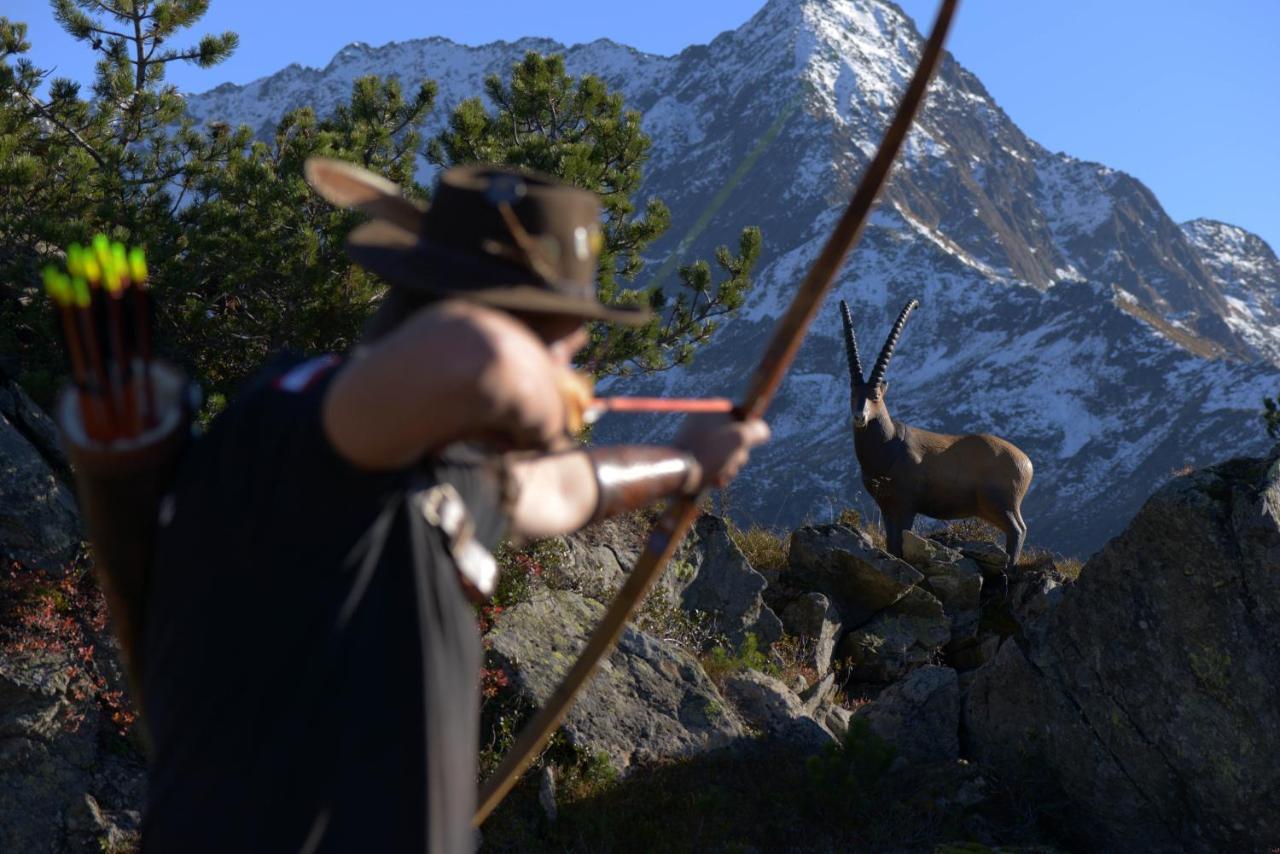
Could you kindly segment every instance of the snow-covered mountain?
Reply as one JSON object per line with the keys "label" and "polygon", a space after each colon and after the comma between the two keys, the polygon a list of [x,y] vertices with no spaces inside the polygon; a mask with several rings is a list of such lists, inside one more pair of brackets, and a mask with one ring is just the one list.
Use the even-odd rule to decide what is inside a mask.
{"label": "snow-covered mountain", "polygon": [[[1084,555],[1118,532],[1148,494],[1176,468],[1261,450],[1267,443],[1258,414],[1262,396],[1280,391],[1280,263],[1262,240],[1237,227],[1199,219],[1179,227],[1142,183],[1121,172],[1047,150],[1024,135],[969,72],[948,56],[865,236],[846,266],[769,415],[776,435],[730,491],[731,512],[769,525],[826,520],[847,505],[875,511],[859,482],[853,456],[837,298],[850,301],[864,352],[875,353],[903,302],[917,296],[923,304],[909,322],[888,375],[893,416],[939,432],[995,432],[1019,444],[1034,460],[1037,474],[1024,508],[1032,542]],[[626,382],[634,393],[734,394],[743,388],[777,317],[817,252],[876,146],[918,58],[923,39],[908,16],[887,0],[771,0],[739,29],[668,58],[605,41],[567,47],[540,38],[468,48],[439,38],[345,48],[322,71],[294,66],[245,86],[225,85],[188,100],[196,118],[246,123],[264,132],[286,109],[310,103],[323,112],[349,97],[352,79],[371,73],[437,81],[440,95],[428,134],[440,128],[453,104],[481,93],[485,74],[505,74],[526,51],[562,52],[571,73],[597,73],[639,110],[655,143],[644,190],[669,202],[674,221],[645,274],[669,281],[676,263],[707,256],[746,224],[760,224],[766,240],[755,288],[741,314],[725,326],[689,369]],[[668,422],[616,416],[596,428],[601,439],[657,439],[671,428]]]}

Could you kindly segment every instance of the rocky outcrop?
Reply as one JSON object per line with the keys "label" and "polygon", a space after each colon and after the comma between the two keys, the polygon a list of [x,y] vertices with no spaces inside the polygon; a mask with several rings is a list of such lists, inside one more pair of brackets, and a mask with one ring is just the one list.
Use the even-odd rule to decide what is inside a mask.
{"label": "rocky outcrop", "polygon": [[735,647],[743,642],[747,634],[753,634],[762,646],[773,643],[782,636],[782,623],[761,597],[767,583],[764,577],[753,569],[739,548],[730,537],[725,521],[718,516],[704,515],[696,523],[692,539],[683,559],[674,568],[677,584],[682,583],[681,572],[687,573],[688,579],[679,594],[682,606],[689,611],[699,611],[710,615],[713,629],[724,634]]}
{"label": "rocky outcrop", "polygon": [[1055,778],[1075,804],[1083,827],[1108,851],[1261,851],[1280,843],[1280,706],[1276,686],[1280,684],[1280,469],[1280,448],[1269,458],[1237,460],[1174,479],[1152,496],[1127,529],[1088,562],[1075,585],[1058,595],[1048,584],[1030,592],[1024,604],[1042,625],[1041,630],[1004,641],[995,660],[977,673],[964,708],[967,753],[1002,770],[1037,762]]}
{"label": "rocky outcrop", "polygon": [[959,755],[959,739],[960,695],[956,671],[948,667],[928,666],[916,670],[881,693],[875,701],[857,710],[854,717],[867,719],[872,732],[894,745],[900,758],[915,764],[957,759]]}
{"label": "rocky outcrop", "polygon": [[833,735],[807,712],[801,699],[777,679],[759,671],[744,670],[726,677],[725,694],[739,711],[745,720],[767,737],[789,743],[803,751],[815,753],[834,741]]}
{"label": "rocky outcrop", "polygon": [[931,662],[950,638],[949,621],[940,602],[922,588],[912,588],[899,600],[877,614],[863,626],[850,632],[840,644],[837,655],[846,659],[851,676],[858,681],[889,683],[915,668]]}
{"label": "rocky outcrop", "polygon": [[[605,751],[614,767],[625,771],[636,763],[685,758],[726,745],[743,734],[739,720],[692,655],[630,627],[570,711],[562,728],[571,743],[592,752]],[[515,693],[530,705],[541,705],[548,699],[582,649],[588,635],[603,614],[603,606],[572,591],[543,590],[535,594],[532,600],[505,610],[487,636],[495,665],[502,666]]]}
{"label": "rocky outcrop", "polygon": [[830,672],[835,645],[842,631],[839,615],[826,596],[816,592],[809,592],[798,597],[785,608],[782,615],[783,624],[787,632],[794,637],[801,638],[806,641],[802,654],[804,663],[812,667],[820,678]]}
{"label": "rocky outcrop", "polygon": [[111,722],[100,716],[98,704],[73,649],[0,654],[0,851],[75,851],[128,850],[127,842],[137,840],[143,794],[143,768],[135,750],[110,729]]}
{"label": "rocky outcrop", "polygon": [[911,532],[904,532],[904,557],[925,575],[922,586],[939,600],[950,622],[950,644],[958,644],[973,640],[977,635],[980,613],[980,602],[983,583],[983,574],[977,563],[958,552],[931,540],[922,539]]}
{"label": "rocky outcrop", "polygon": [[842,525],[803,527],[792,535],[789,556],[790,568],[797,584],[829,596],[847,626],[857,627],[902,598],[923,579],[923,575],[908,564],[875,547],[864,532]]}
{"label": "rocky outcrop", "polygon": [[56,431],[51,421],[15,383],[0,382],[0,555],[46,571],[56,571],[70,561],[80,547],[82,532],[72,490],[68,484],[66,464],[57,447]]}

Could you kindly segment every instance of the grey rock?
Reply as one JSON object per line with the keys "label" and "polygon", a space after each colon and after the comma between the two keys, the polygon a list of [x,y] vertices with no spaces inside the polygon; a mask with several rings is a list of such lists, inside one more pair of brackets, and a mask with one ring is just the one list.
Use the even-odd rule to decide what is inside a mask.
{"label": "grey rock", "polygon": [[925,763],[956,759],[959,755],[960,696],[956,671],[948,667],[926,666],[912,672],[901,681],[889,686],[874,701],[856,711],[853,717],[866,719],[872,732],[895,745],[899,756],[913,763]]}
{"label": "grey rock", "polygon": [[1075,803],[1083,828],[1111,850],[1178,851],[1256,850],[1280,840],[1280,812],[1275,809],[1280,786],[1280,705],[1276,702],[1280,671],[1280,459],[1279,448],[1268,459],[1236,460],[1172,480],[1149,499],[1127,530],[1089,561],[1076,582],[1060,590],[1061,603],[1046,610],[1043,629],[1017,643],[1007,639],[993,662],[977,672],[964,709],[966,750],[977,759],[1009,771],[1031,756],[1049,771]]}
{"label": "grey rock", "polygon": [[959,552],[931,539],[925,539],[911,531],[905,531],[903,539],[903,558],[909,563],[918,568],[934,564],[950,564],[958,561],[964,556]]}
{"label": "grey rock", "polygon": [[19,560],[28,566],[47,571],[56,571],[74,557],[82,540],[81,522],[71,490],[19,428],[16,422],[0,413],[0,555]]}
{"label": "grey rock", "polygon": [[848,732],[853,715],[853,711],[838,705],[831,705],[824,707],[826,713],[821,717],[825,725],[838,741],[843,741]]}
{"label": "grey rock", "polygon": [[782,623],[787,632],[793,636],[802,639],[802,653],[805,663],[813,667],[820,676],[826,674],[830,669],[836,642],[842,630],[842,625],[839,614],[828,598],[822,593],[810,592],[802,595],[787,606],[782,613]]}
{"label": "grey rock", "polygon": [[1041,638],[1048,627],[1048,617],[1062,600],[1063,586],[1061,579],[1052,568],[1038,568],[1020,571],[1009,589],[1008,606],[1024,637]]}
{"label": "grey rock", "polygon": [[[130,839],[136,840],[143,789],[144,768],[139,758],[124,751],[106,750],[100,729],[108,725],[82,676],[72,677],[74,651],[0,654],[0,851],[98,851],[98,840],[114,840],[123,851]],[[99,655],[109,654],[99,644]]]}
{"label": "grey rock", "polygon": [[0,377],[0,413],[37,451],[49,466],[67,482],[71,481],[71,468],[62,447],[58,430],[52,418],[28,396],[18,383]]}
{"label": "grey rock", "polygon": [[725,695],[735,706],[745,721],[769,737],[792,743],[802,750],[816,752],[834,741],[831,733],[806,712],[802,701],[781,682],[772,676],[753,670],[744,670],[726,677],[724,688]]}
{"label": "grey rock", "polygon": [[865,625],[849,633],[840,644],[837,656],[847,659],[850,675],[857,681],[892,682],[910,670],[933,661],[950,637],[949,621],[940,602],[928,592],[913,587],[902,599],[882,611]]}
{"label": "grey rock", "polygon": [[801,528],[793,534],[789,555],[793,583],[827,595],[835,605],[846,626],[860,626],[907,594],[924,576],[908,564],[875,547],[867,536],[860,531],[840,524]]}
{"label": "grey rock", "polygon": [[689,578],[687,584],[680,593],[681,604],[686,610],[706,612],[710,617],[714,628],[725,635],[735,647],[741,644],[747,634],[754,634],[762,647],[777,641],[782,635],[782,622],[763,600],[762,593],[767,585],[763,576],[752,568],[742,552],[730,537],[725,522],[718,516],[704,515],[697,521],[682,563],[677,562],[674,567],[677,574],[683,566],[688,568]]}
{"label": "grey rock", "polygon": [[609,544],[592,544],[579,535],[563,538],[566,559],[557,570],[559,577],[556,585],[582,593],[592,598],[604,599],[613,594],[621,585],[631,565],[623,566],[617,547]]}
{"label": "grey rock", "polygon": [[972,638],[959,645],[948,645],[946,652],[948,663],[958,671],[968,671],[975,670],[993,659],[999,648],[1002,639],[1000,635],[991,633]]}
{"label": "grey rock", "polygon": [[955,548],[964,556],[974,561],[979,567],[985,580],[991,580],[998,579],[1003,573],[1008,561],[1007,553],[999,546],[993,543],[978,541],[970,541],[956,544]]}
{"label": "grey rock", "polygon": [[980,619],[980,605],[983,576],[977,563],[960,552],[946,547],[934,541],[923,539],[911,532],[904,532],[904,555],[926,576],[921,585],[940,601],[951,622],[951,643],[963,642],[976,636]]}
{"label": "grey rock", "polygon": [[558,819],[558,809],[556,795],[556,789],[555,770],[553,765],[548,764],[543,768],[539,778],[538,800],[549,824],[553,824]]}
{"label": "grey rock", "polygon": [[[690,757],[728,744],[743,734],[737,718],[693,657],[681,649],[628,627],[613,651],[568,714],[563,729],[570,743],[593,752],[604,751],[617,769],[624,772],[637,763]],[[487,636],[493,660],[507,671],[512,690],[532,705],[544,704],[580,652],[589,633],[603,613],[603,606],[573,591],[539,591],[532,600],[504,610]]]}
{"label": "grey rock", "polygon": [[835,688],[835,672],[828,672],[824,677],[798,694],[806,714],[817,717],[817,710],[820,705],[827,703],[834,694]]}
{"label": "grey rock", "polygon": [[102,852],[121,852],[137,850],[140,843],[140,813],[135,810],[112,812],[103,809],[99,803],[91,794],[86,793],[68,808],[65,821],[67,847],[70,851],[98,854]]}

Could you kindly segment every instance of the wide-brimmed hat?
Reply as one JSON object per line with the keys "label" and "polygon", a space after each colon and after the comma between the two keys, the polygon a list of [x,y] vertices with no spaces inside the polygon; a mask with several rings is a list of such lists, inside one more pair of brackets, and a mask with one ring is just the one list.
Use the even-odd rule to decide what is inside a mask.
{"label": "wide-brimmed hat", "polygon": [[346,244],[352,260],[399,288],[418,293],[462,298],[509,310],[582,317],[640,326],[652,316],[645,306],[604,306],[595,295],[595,278],[603,236],[600,225],[600,203],[594,194],[536,173],[499,166],[471,165],[450,168],[439,175],[429,207],[404,197],[397,185],[367,170],[343,161],[314,157],[307,160],[304,171],[309,184],[330,203],[366,212],[372,220],[353,229]]}

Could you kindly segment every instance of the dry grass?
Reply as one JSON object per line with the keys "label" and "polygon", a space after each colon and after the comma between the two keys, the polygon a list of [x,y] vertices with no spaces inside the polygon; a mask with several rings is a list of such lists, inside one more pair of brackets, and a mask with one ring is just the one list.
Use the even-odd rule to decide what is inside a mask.
{"label": "dry grass", "polygon": [[1055,561],[1055,566],[1058,572],[1065,577],[1074,581],[1078,579],[1084,564],[1079,558],[1059,556]]}
{"label": "dry grass", "polygon": [[763,527],[755,524],[744,530],[735,525],[732,521],[728,521],[728,529],[730,537],[741,550],[754,569],[781,570],[787,566],[790,541],[790,534]]}
{"label": "dry grass", "polygon": [[778,669],[778,678],[790,687],[795,683],[797,676],[804,677],[806,685],[813,686],[818,680],[818,671],[807,661],[811,657],[810,653],[815,643],[813,639],[785,635],[769,647],[770,656]]}
{"label": "dry grass", "polygon": [[836,515],[835,524],[843,525],[847,527],[859,530],[867,536],[875,547],[883,550],[887,549],[887,541],[883,525],[878,521],[874,522],[864,519],[858,510],[851,508],[845,508]]}
{"label": "dry grass", "polygon": [[938,529],[927,532],[926,536],[946,545],[963,542],[980,542],[996,544],[1003,544],[1003,535],[998,529],[981,519],[973,518],[950,521]]}

